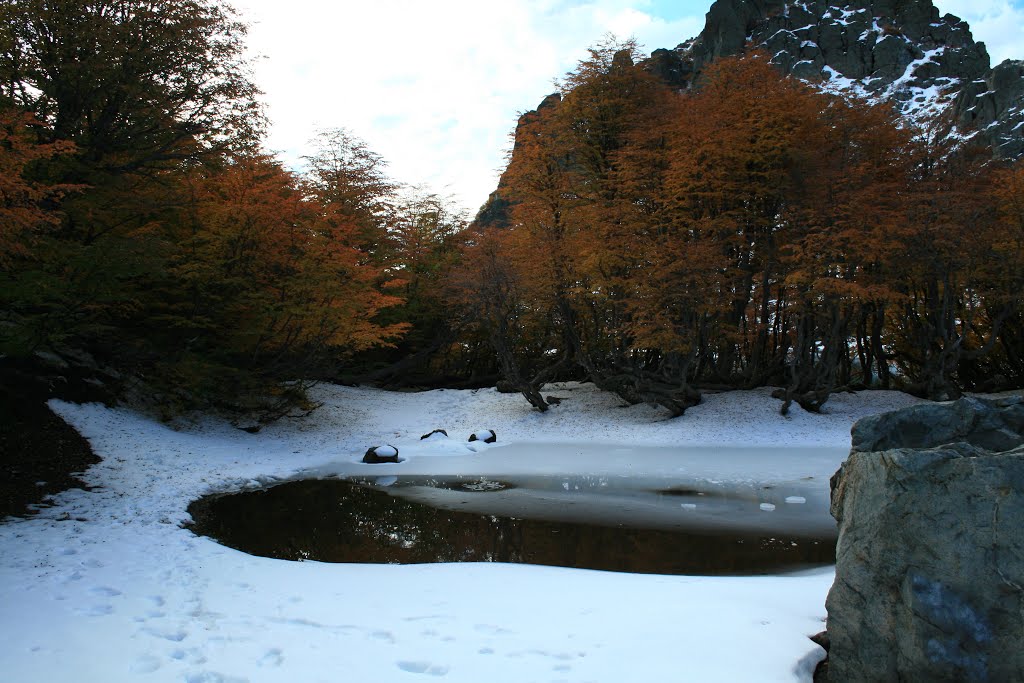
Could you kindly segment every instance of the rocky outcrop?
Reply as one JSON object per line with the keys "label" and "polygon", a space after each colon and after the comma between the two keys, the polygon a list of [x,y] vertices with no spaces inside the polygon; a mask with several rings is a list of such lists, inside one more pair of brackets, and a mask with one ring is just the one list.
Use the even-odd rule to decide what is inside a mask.
{"label": "rocky outcrop", "polygon": [[852,454],[833,479],[832,512],[839,522],[836,580],[828,596],[829,681],[997,681],[1024,680],[1024,537],[1020,530],[1024,524],[1024,397],[995,400],[963,399],[953,403],[924,405],[863,420],[854,425]]}
{"label": "rocky outcrop", "polygon": [[[948,114],[957,127],[953,134],[965,138],[979,136],[999,157],[1016,158],[1024,152],[1019,143],[1020,129],[1013,135],[1015,126],[1022,121],[1024,100],[1019,63],[1007,62],[992,70],[985,44],[974,40],[968,24],[952,14],[941,15],[930,0],[886,0],[845,3],[816,1],[790,2],[751,0],[718,0],[707,13],[705,28],[697,38],[675,48],[678,73],[698,74],[712,60],[756,49],[765,52],[782,71],[832,91],[852,94],[873,101],[891,102],[907,117],[923,122]],[[669,58],[663,54],[655,61],[652,54],[651,70],[660,74]]]}
{"label": "rocky outcrop", "polygon": [[1024,156],[1024,60],[1007,60],[986,73],[984,77],[965,84],[956,100],[955,119],[959,127],[966,131],[977,131],[992,148],[995,156],[1002,159],[1018,159]]}

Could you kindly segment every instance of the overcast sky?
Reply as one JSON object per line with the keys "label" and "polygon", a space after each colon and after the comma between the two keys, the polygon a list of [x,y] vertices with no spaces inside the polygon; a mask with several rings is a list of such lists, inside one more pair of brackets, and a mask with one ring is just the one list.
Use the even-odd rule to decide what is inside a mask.
{"label": "overcast sky", "polygon": [[[450,194],[473,215],[495,187],[518,113],[535,107],[545,95],[554,91],[553,81],[574,66],[588,48],[608,33],[637,39],[645,51],[674,46],[701,32],[709,0],[237,0],[233,4],[250,24],[249,46],[260,57],[255,66],[256,81],[264,92],[272,124],[267,145],[292,166],[300,169],[302,156],[311,152],[309,141],[319,129],[346,127],[388,161],[390,174],[399,182],[428,185],[433,190]],[[939,11],[953,13],[969,21],[975,38],[986,42],[994,64],[1008,57],[1024,58],[1024,0],[936,0]]]}

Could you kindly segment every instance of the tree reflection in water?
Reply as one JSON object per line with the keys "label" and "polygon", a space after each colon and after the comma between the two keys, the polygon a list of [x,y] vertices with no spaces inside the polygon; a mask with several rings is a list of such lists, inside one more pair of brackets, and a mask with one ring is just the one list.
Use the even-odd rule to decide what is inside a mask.
{"label": "tree reflection in water", "polygon": [[499,517],[440,509],[389,495],[385,492],[340,480],[310,480],[287,483],[265,490],[202,498],[189,505],[194,532],[250,554],[283,559],[365,563],[510,562],[642,573],[719,575],[768,573],[834,563],[834,541],[727,535],[712,535]]}

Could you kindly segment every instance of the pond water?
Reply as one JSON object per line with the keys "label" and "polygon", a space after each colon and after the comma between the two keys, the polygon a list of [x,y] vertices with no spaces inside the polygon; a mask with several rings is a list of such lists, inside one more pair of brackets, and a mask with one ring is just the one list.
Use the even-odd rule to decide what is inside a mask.
{"label": "pond water", "polygon": [[[825,524],[793,525],[799,533],[775,533],[751,524],[746,529],[712,523],[718,517],[735,517],[737,507],[750,516],[774,514],[776,506],[746,496],[668,485],[663,481],[628,480],[630,485],[605,477],[528,476],[508,479],[450,476],[391,476],[293,481],[264,490],[208,496],[190,504],[194,532],[250,554],[283,559],[366,563],[511,562],[642,573],[708,575],[773,573],[834,563],[834,527]],[[789,514],[807,515],[804,497],[790,496]]]}

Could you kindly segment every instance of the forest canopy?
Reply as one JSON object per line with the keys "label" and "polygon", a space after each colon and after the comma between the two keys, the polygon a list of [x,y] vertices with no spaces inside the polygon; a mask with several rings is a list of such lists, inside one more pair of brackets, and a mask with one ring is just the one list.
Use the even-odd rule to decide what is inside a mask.
{"label": "forest canopy", "polygon": [[546,411],[543,383],[557,379],[588,380],[632,403],[650,402],[681,416],[708,389],[775,386],[785,412],[793,402],[815,411],[838,389],[900,388],[933,398],[952,398],[964,390],[1024,386],[1024,308],[1016,295],[1024,286],[1024,169],[995,163],[984,150],[938,145],[933,131],[914,128],[887,107],[841,98],[779,73],[758,53],[716,61],[683,93],[650,74],[635,43],[606,40],[561,81],[559,94],[521,119],[500,189],[505,220],[467,223],[443,196],[391,180],[384,160],[344,127],[318,132],[299,174],[262,149],[265,120],[244,52],[246,24],[217,0],[5,0],[0,8],[0,374],[12,378],[132,400],[165,412],[208,407],[258,413],[265,421],[310,405],[305,390],[316,380],[459,386],[501,385]]}
{"label": "forest canopy", "polygon": [[728,388],[776,387],[784,413],[793,402],[817,411],[834,390],[870,387],[899,388],[934,399],[956,398],[964,388],[997,389],[1023,386],[1021,309],[1020,169],[1000,167],[985,150],[936,145],[934,131],[916,129],[886,106],[829,94],[779,72],[759,53],[715,61],[688,92],[674,92],[644,69],[634,43],[598,45],[565,79],[559,96],[522,119],[501,191],[509,207],[504,225],[484,231],[460,292],[491,339],[505,376],[540,411],[548,408],[539,387],[552,376],[576,373],[632,403],[653,401],[677,416],[699,401],[701,387]]}
{"label": "forest canopy", "polygon": [[304,402],[304,381],[337,374],[346,358],[395,343],[411,326],[403,317],[378,318],[382,311],[412,299],[399,297],[411,259],[398,226],[417,221],[425,196],[403,197],[383,173],[384,164],[357,137],[341,129],[321,133],[307,174],[297,175],[261,150],[264,117],[244,54],[245,27],[227,5],[211,0],[113,0],[78,2],[11,0],[0,4],[0,216],[0,350],[6,369],[76,377],[167,410],[208,406],[257,411],[269,418]]}

